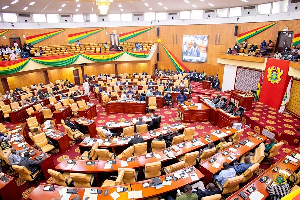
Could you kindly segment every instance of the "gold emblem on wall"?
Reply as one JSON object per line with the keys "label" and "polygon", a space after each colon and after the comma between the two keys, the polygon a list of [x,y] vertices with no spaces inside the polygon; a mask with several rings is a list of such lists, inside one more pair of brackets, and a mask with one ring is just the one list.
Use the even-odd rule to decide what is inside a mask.
{"label": "gold emblem on wall", "polygon": [[281,77],[283,73],[283,69],[282,71],[279,67],[271,66],[273,67],[268,68],[268,76],[267,74],[268,81],[272,83],[273,84],[277,83],[277,84],[281,81]]}

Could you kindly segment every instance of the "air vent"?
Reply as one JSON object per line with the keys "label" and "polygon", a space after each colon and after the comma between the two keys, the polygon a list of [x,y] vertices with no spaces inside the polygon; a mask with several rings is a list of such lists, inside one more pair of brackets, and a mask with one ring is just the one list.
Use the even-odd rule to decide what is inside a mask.
{"label": "air vent", "polygon": [[30,17],[30,14],[19,14],[19,17]]}
{"label": "air vent", "polygon": [[61,17],[63,17],[68,18],[72,16],[70,15],[61,15]]}
{"label": "air vent", "polygon": [[177,13],[168,13],[168,15],[177,15]]}
{"label": "air vent", "polygon": [[205,13],[214,13],[214,10],[205,10]]}
{"label": "air vent", "polygon": [[134,14],[135,17],[142,17],[144,15],[142,14]]}
{"label": "air vent", "polygon": [[255,8],[255,6],[248,6],[243,8],[246,10],[256,9]]}
{"label": "air vent", "polygon": [[105,18],[103,17],[107,17],[107,15],[98,15],[98,17]]}
{"label": "air vent", "polygon": [[291,3],[299,3],[300,1],[300,0],[291,0]]}

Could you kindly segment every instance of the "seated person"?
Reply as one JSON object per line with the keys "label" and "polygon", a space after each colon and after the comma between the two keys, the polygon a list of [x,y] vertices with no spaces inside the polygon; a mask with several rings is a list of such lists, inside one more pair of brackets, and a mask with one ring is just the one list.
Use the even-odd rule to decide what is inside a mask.
{"label": "seated person", "polygon": [[254,44],[252,44],[249,49],[249,54],[251,52],[255,52],[257,48]]}
{"label": "seated person", "polygon": [[171,90],[170,86],[167,86],[164,90],[164,91],[168,91],[171,92]]}
{"label": "seated person", "polygon": [[164,86],[164,83],[161,81],[160,80],[159,86]]}
{"label": "seated person", "polygon": [[135,144],[142,143],[144,142],[143,137],[139,135],[137,134],[139,133],[134,133],[134,138],[131,139],[128,143],[130,146]]}
{"label": "seated person", "polygon": [[264,39],[260,46],[262,50],[263,49],[266,50],[267,46],[267,44],[265,40]]}
{"label": "seated person", "polygon": [[215,187],[214,183],[209,183],[204,190],[197,189],[199,190],[196,191],[192,193],[196,193],[198,197],[198,200],[200,200],[204,197],[209,196],[220,193],[220,190],[219,189]]}
{"label": "seated person", "polygon": [[126,101],[127,99],[126,93],[124,91],[122,95],[121,94],[121,99],[119,100],[123,101]]}
{"label": "seated person", "polygon": [[17,149],[11,148],[11,153],[8,158],[8,159],[10,163],[10,165],[19,165],[21,160],[20,152],[21,153],[26,151],[30,148],[27,147],[22,150],[18,151],[15,150]]}
{"label": "seated person", "polygon": [[99,93],[103,92],[103,88],[104,87],[100,86],[98,91]]}
{"label": "seated person", "polygon": [[37,102],[38,100],[36,96],[32,96],[31,99],[32,104],[33,102]]}
{"label": "seated person", "polygon": [[241,42],[238,44],[242,47],[240,48],[246,48],[248,44],[247,40],[245,40]]}
{"label": "seated person", "polygon": [[221,172],[217,175],[215,175],[213,176],[216,181],[222,186],[223,186],[227,179],[231,178],[236,176],[236,170],[235,172],[234,168],[230,168],[230,165],[226,162],[224,163],[223,164],[223,168],[225,169],[221,170]]}
{"label": "seated person", "polygon": [[148,82],[149,87],[151,85],[155,85],[153,81],[151,79],[149,83]]}
{"label": "seated person", "polygon": [[147,92],[146,96],[153,96],[152,89],[149,89]]}
{"label": "seated person", "polygon": [[65,125],[71,128],[73,132],[74,131],[77,130],[75,129],[79,130],[79,127],[74,123],[70,121],[70,117],[67,117],[65,121]]}
{"label": "seated person", "polygon": [[183,81],[181,81],[179,85],[179,86],[183,88],[184,86],[185,88],[185,85]]}
{"label": "seated person", "polygon": [[276,138],[271,138],[269,139],[270,143],[269,144],[265,144],[265,152],[269,152],[272,147],[277,143],[275,139]]}
{"label": "seated person", "polygon": [[133,96],[135,94],[131,89],[130,87],[129,89],[126,93],[126,95],[132,95]]}
{"label": "seated person", "polygon": [[164,97],[164,101],[168,103],[169,109],[170,107],[170,101],[172,104],[172,108],[174,108],[174,103],[172,95],[169,93],[167,93]]}
{"label": "seated person", "polygon": [[185,100],[186,102],[187,98],[186,96],[183,92],[181,93],[177,96],[177,104],[183,104]]}
{"label": "seated person", "polygon": [[166,141],[167,147],[168,147],[172,146],[172,142],[174,137],[180,135],[178,131],[179,130],[175,130],[174,132],[170,130],[167,130],[171,132],[164,136],[164,137]]}
{"label": "seated person", "polygon": [[287,53],[291,51],[291,48],[286,45],[284,49],[284,52]]}
{"label": "seated person", "polygon": [[[191,185],[185,185],[184,188],[185,193],[181,193],[181,194],[176,193],[176,200],[198,200],[198,198],[197,194],[193,193],[192,194],[192,189]],[[170,196],[169,197],[168,195],[167,200],[175,200]]]}
{"label": "seated person", "polygon": [[221,138],[219,143],[220,144],[216,145],[216,150],[219,151],[223,146],[223,145],[227,144],[227,143],[224,138]]}
{"label": "seated person", "polygon": [[184,88],[182,91],[182,92],[187,93],[189,92],[187,88]]}
{"label": "seated person", "polygon": [[154,95],[155,96],[161,96],[163,94],[161,92],[156,89]]}
{"label": "seated person", "polygon": [[123,84],[122,83],[120,80],[118,80],[115,82],[115,86],[119,86]]}
{"label": "seated person", "polygon": [[112,137],[117,136],[117,133],[114,133],[110,131],[110,128],[109,130],[107,125],[105,125],[100,129],[106,137]]}
{"label": "seated person", "polygon": [[245,156],[244,163],[241,163],[235,162],[233,167],[235,170],[237,174],[243,174],[247,169],[253,165],[253,163],[251,161],[249,156]]}
{"label": "seated person", "polygon": [[138,90],[138,86],[137,85],[133,85],[132,88],[132,90]]}
{"label": "seated person", "polygon": [[178,86],[174,86],[176,87],[172,90],[175,92],[180,92],[180,90]]}
{"label": "seated person", "polygon": [[124,81],[124,85],[129,86],[130,84],[127,79],[125,83]]}
{"label": "seated person", "polygon": [[146,94],[145,93],[141,93],[140,95],[139,93],[138,100],[141,101],[146,101]]}
{"label": "seated person", "polygon": [[269,193],[272,200],[279,200],[283,197],[290,193],[290,189],[289,184],[288,185],[286,178],[281,174],[279,174],[275,176],[273,182],[271,182],[266,188]]}
{"label": "seated person", "polygon": [[143,118],[141,117],[139,117],[137,123],[136,121],[136,125],[142,125],[147,123],[143,122]]}
{"label": "seated person", "polygon": [[228,48],[227,53],[228,54],[232,54],[233,52],[231,48]]}
{"label": "seated person", "polygon": [[21,158],[20,163],[21,166],[25,166],[30,172],[31,170],[31,173],[36,173],[40,168],[39,164],[44,161],[42,160],[38,161],[32,160],[30,158],[29,152],[25,152],[24,155],[25,156]]}
{"label": "seated person", "polygon": [[199,154],[199,156],[202,155],[203,151],[206,150],[215,148],[215,146],[213,142],[212,142],[208,144],[208,146],[203,149],[200,149]]}
{"label": "seated person", "polygon": [[233,48],[233,52],[234,51],[233,53],[237,53],[239,52],[240,48],[237,44],[236,42]]}
{"label": "seated person", "polygon": [[220,90],[221,92],[220,83],[220,82],[218,78],[216,78],[212,83],[212,88],[214,88],[216,90]]}

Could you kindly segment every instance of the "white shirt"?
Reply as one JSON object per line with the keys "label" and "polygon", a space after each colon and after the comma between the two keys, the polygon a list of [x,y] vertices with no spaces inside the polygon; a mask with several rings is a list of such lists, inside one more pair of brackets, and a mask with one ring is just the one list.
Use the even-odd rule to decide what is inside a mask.
{"label": "white shirt", "polygon": [[18,47],[18,43],[16,41],[14,44],[15,49],[16,48]]}
{"label": "white shirt", "polygon": [[127,98],[126,94],[122,94],[121,97],[121,101],[123,101],[127,100]]}
{"label": "white shirt", "polygon": [[9,58],[11,59],[9,60],[17,60],[17,54],[13,53],[11,53]]}
{"label": "white shirt", "polygon": [[88,82],[84,82],[83,85],[84,90],[85,89],[89,89],[89,83]]}
{"label": "white shirt", "polygon": [[108,130],[101,128],[101,130],[104,134],[106,137],[111,137],[112,135],[113,134],[109,131],[111,130]]}
{"label": "white shirt", "polygon": [[180,84],[180,87],[184,87],[185,85],[182,81]]}

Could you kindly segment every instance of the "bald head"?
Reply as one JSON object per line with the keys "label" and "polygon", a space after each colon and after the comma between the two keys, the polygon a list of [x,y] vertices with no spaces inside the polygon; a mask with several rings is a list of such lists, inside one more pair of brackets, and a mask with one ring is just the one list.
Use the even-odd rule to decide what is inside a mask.
{"label": "bald head", "polygon": [[215,185],[213,183],[209,183],[207,186],[207,189],[211,191],[214,191],[215,189]]}
{"label": "bald head", "polygon": [[209,143],[208,146],[211,150],[214,146],[214,143]]}
{"label": "bald head", "polygon": [[225,142],[225,140],[226,139],[222,138],[221,137],[220,142]]}
{"label": "bald head", "polygon": [[249,155],[248,157],[247,155],[244,159],[244,161],[246,164],[250,164],[251,162]]}
{"label": "bald head", "polygon": [[269,141],[270,139],[270,143],[274,143],[276,141],[275,138],[270,138]]}
{"label": "bald head", "polygon": [[81,200],[81,197],[78,195],[74,197],[73,200]]}
{"label": "bald head", "polygon": [[226,161],[224,164],[223,162],[223,167],[225,170],[229,169],[229,165]]}

